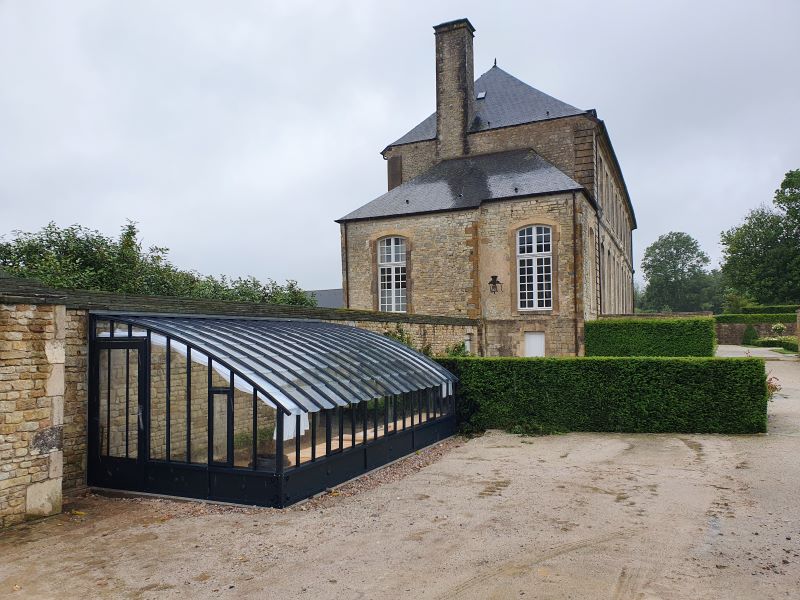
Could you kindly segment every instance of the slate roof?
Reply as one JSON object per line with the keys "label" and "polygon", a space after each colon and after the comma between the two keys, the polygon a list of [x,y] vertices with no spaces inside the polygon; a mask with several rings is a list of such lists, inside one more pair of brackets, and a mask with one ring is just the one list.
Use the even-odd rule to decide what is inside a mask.
{"label": "slate roof", "polygon": [[440,162],[422,174],[396,187],[365,205],[341,218],[338,222],[431,212],[475,208],[485,201],[581,190],[581,185],[530,149],[512,151],[460,158]]}
{"label": "slate roof", "polygon": [[[562,117],[587,113],[550,96],[526,84],[498,67],[494,66],[475,81],[474,88],[476,99],[480,92],[485,92],[485,98],[475,101],[475,118],[469,130],[474,132]],[[434,139],[436,135],[436,113],[434,113],[389,146],[393,146]]]}
{"label": "slate roof", "polygon": [[343,289],[341,288],[332,289],[309,290],[304,293],[308,296],[314,296],[316,299],[317,307],[330,308],[344,308]]}

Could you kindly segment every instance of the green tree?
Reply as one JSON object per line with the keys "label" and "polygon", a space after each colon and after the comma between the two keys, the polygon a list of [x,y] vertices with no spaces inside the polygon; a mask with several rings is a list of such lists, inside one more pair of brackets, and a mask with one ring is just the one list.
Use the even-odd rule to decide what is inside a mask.
{"label": "green tree", "polygon": [[800,300],[800,170],[793,170],[786,174],[780,187],[775,193],[772,207],[763,205],[749,212],[740,226],[732,228],[722,233],[723,259],[722,271],[728,284],[733,291],[763,304],[793,303]]}
{"label": "green tree", "polygon": [[668,311],[686,311],[713,310],[719,303],[719,274],[715,271],[707,272],[706,268],[710,261],[708,256],[693,237],[683,232],[670,232],[661,236],[646,249],[642,264],[642,268],[646,281],[646,286],[642,299],[642,307],[647,310]]}
{"label": "green tree", "polygon": [[97,290],[120,293],[162,296],[172,296],[260,303],[314,306],[317,300],[308,296],[291,279],[282,285],[270,279],[265,284],[253,277],[230,279],[226,277],[205,276],[193,271],[180,270],[168,261],[168,248],[155,246],[143,251],[135,222],[129,222],[123,227],[118,240],[78,225],[60,228],[52,222],[37,232],[16,232],[10,241],[0,241],[0,269],[12,276],[35,279],[47,285],[59,288]]}

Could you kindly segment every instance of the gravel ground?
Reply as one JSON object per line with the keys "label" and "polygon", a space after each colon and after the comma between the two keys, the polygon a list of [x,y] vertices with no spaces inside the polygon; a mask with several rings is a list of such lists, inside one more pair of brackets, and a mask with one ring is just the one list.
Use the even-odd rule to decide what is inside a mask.
{"label": "gravel ground", "polygon": [[71,504],[65,514],[0,533],[0,598],[458,598],[763,599],[800,598],[800,361],[778,359],[767,366],[783,387],[770,406],[770,434],[749,436],[578,434],[533,438],[494,432],[467,441],[455,438],[288,510],[258,509],[154,499],[112,499],[92,495]]}

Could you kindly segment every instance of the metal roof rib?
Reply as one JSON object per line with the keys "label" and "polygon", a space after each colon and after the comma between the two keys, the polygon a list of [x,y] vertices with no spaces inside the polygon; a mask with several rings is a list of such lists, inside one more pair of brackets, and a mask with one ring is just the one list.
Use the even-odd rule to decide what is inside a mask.
{"label": "metal roof rib", "polygon": [[457,379],[434,361],[382,335],[353,327],[319,321],[200,317],[118,314],[104,312],[97,317],[139,327],[181,343],[218,363],[255,388],[258,393],[278,406],[287,414],[297,414],[353,404],[385,396],[453,384]]}

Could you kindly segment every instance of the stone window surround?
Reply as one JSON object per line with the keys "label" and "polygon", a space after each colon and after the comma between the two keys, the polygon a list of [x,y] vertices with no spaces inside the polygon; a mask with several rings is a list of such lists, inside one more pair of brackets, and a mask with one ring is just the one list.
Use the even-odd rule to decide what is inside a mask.
{"label": "stone window surround", "polygon": [[395,314],[413,314],[413,269],[412,250],[413,244],[409,230],[392,228],[375,232],[369,238],[370,273],[372,306],[373,311],[380,312],[380,298],[379,281],[378,260],[379,244],[380,240],[389,237],[404,237],[406,248],[406,313],[391,313]]}
{"label": "stone window surround", "polygon": [[[558,267],[561,232],[559,224],[554,220],[544,217],[537,216],[516,221],[510,224],[507,233],[508,246],[511,250],[509,254],[509,272],[514,278],[514,285],[509,285],[511,315],[517,317],[557,316],[559,312],[559,271]],[[552,271],[551,275],[552,289],[552,308],[540,309],[520,309],[518,301],[518,269],[516,245],[517,241],[517,232],[522,228],[535,225],[548,226],[551,230],[551,259]]]}
{"label": "stone window surround", "polygon": [[[533,269],[535,302],[536,305],[540,303],[539,293],[546,290],[540,290],[538,278],[538,259],[543,258],[549,259],[548,269],[546,273],[549,277],[550,291],[549,306],[517,306],[519,311],[537,311],[550,310],[552,306],[553,276],[553,259],[552,252],[553,248],[552,229],[549,225],[533,224],[517,229],[515,241],[516,263],[516,274],[515,283],[519,294],[521,282],[521,270],[520,263],[523,259],[532,261],[531,268]],[[532,251],[520,254],[520,235],[529,228],[532,232]],[[548,236],[547,245],[550,250],[539,252],[538,247],[539,243],[538,239],[540,227],[543,234]]]}
{"label": "stone window surround", "polygon": [[[407,312],[408,278],[407,266],[408,268],[407,253],[408,241],[406,237],[402,236],[385,236],[377,240],[378,307],[381,312],[396,312],[403,313]],[[383,293],[381,269],[390,269],[391,274],[389,278],[389,287],[391,294],[390,308],[384,308],[384,304],[382,300],[382,291]],[[400,277],[399,270],[400,268],[404,269],[403,278],[404,285],[401,289],[405,290],[405,296],[403,300],[404,309],[400,310],[391,310],[397,307],[398,302],[395,296],[396,280]],[[402,239],[403,256],[401,260],[397,260],[395,254],[395,248]],[[389,260],[385,262],[383,256],[387,241],[389,242],[388,247],[391,256]]]}

